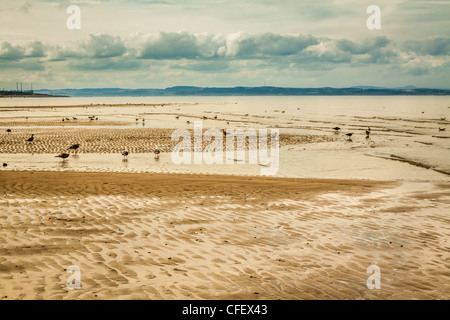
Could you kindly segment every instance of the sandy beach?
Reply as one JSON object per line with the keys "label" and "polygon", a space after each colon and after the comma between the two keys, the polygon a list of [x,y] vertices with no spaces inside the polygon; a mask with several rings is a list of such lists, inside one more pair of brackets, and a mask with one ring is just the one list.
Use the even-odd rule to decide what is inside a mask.
{"label": "sandy beach", "polygon": [[[343,116],[339,111],[327,116],[301,111],[293,102],[284,114],[279,104],[246,110],[244,102],[232,108],[235,104],[158,103],[132,106],[125,104],[87,106],[0,107],[0,156],[5,165],[0,170],[0,299],[383,299],[450,299],[450,218],[450,188],[448,154],[448,132],[438,132],[437,127],[448,125],[448,120],[434,120],[441,114],[400,119],[381,115]],[[205,128],[280,128],[280,171],[273,177],[259,176],[259,165],[187,166],[171,164],[170,153],[176,143],[169,138],[176,127],[192,131],[192,122],[202,120]],[[81,288],[73,291],[67,287],[67,268],[74,265],[81,269]],[[381,272],[381,289],[369,289],[367,267],[377,265]],[[64,161],[54,156],[76,143],[81,143],[79,150]],[[162,151],[160,158],[153,159],[155,147]],[[125,149],[131,152],[126,161],[120,153]],[[369,140],[364,133],[368,126],[373,129]],[[333,125],[342,126],[342,132],[334,133]],[[345,132],[355,132],[351,141],[345,136]],[[88,120],[90,114],[99,115],[99,120]],[[36,137],[32,143],[25,142],[32,133]]]}
{"label": "sandy beach", "polygon": [[[396,197],[398,190],[406,187],[401,183],[367,181],[214,176],[155,174],[43,172],[5,172],[0,172],[1,218],[0,292],[3,299],[449,299],[449,283],[441,280],[450,277],[448,211],[438,209],[442,202],[449,206],[450,184],[430,185],[430,190],[410,190],[407,195]],[[382,272],[382,290],[369,290],[366,286],[367,266],[377,264]],[[80,266],[82,289],[70,291],[65,284],[69,275],[64,271],[71,265]]]}

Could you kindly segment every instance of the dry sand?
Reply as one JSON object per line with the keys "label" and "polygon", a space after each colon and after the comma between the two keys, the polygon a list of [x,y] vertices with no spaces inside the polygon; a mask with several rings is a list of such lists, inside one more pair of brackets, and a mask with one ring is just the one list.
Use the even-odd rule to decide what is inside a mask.
{"label": "dry sand", "polygon": [[[430,184],[426,191],[403,183],[351,180],[287,179],[278,178],[153,174],[45,172],[0,171],[0,298],[5,299],[396,299],[448,299],[450,295],[450,275],[449,210],[450,184]],[[64,270],[72,264],[81,267],[81,290],[69,290],[65,284],[69,275]],[[381,290],[368,290],[366,268],[373,263],[381,268]]]}

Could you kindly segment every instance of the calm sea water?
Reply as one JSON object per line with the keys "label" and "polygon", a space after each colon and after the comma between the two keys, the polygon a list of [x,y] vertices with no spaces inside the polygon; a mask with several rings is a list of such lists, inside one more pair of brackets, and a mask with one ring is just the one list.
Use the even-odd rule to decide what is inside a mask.
{"label": "calm sea water", "polygon": [[214,110],[234,112],[250,112],[260,114],[267,110],[280,109],[294,111],[299,108],[307,114],[319,116],[341,115],[350,116],[406,117],[450,117],[450,96],[319,96],[315,97],[309,96],[281,96],[221,97],[204,97],[193,96],[189,97],[85,97],[51,98],[0,98],[0,106],[48,106],[106,104],[142,104],[183,103],[207,105]]}

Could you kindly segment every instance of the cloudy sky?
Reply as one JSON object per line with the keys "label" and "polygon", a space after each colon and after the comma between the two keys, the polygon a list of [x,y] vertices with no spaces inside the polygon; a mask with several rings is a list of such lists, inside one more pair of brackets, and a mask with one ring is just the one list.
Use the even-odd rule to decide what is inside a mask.
{"label": "cloudy sky", "polygon": [[[126,88],[162,88],[178,85],[213,86],[260,86],[264,85],[294,87],[344,87],[360,85],[395,87],[410,85],[421,87],[450,88],[450,0],[369,0],[132,0],[82,0],[78,1],[28,0],[0,0],[0,88],[13,89],[17,82],[23,82],[26,89],[32,81],[34,89],[119,87]],[[370,16],[365,9],[374,3],[381,8],[381,30],[369,30],[365,23]],[[77,5],[81,10],[81,30],[69,30],[66,25],[67,9],[71,5]]]}

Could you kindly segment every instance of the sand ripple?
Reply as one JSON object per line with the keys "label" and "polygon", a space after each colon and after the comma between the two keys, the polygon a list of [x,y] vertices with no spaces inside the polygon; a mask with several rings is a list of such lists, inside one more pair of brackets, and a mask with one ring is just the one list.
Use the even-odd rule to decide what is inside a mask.
{"label": "sand ripple", "polygon": [[[390,299],[401,298],[448,299],[450,290],[449,219],[447,213],[450,206],[450,185],[397,184],[366,181],[322,180],[180,175],[31,172],[0,172],[0,217],[2,246],[0,250],[0,297],[10,299],[270,299]],[[70,291],[66,286],[66,267],[76,264],[82,269],[82,289]],[[379,265],[382,273],[382,290],[368,290],[366,268],[372,264]]]}

